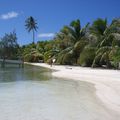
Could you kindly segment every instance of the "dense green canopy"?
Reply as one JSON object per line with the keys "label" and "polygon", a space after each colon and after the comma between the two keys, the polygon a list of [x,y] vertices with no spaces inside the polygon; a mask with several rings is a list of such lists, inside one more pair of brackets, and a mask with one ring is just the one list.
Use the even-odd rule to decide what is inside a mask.
{"label": "dense green canopy", "polygon": [[[63,26],[63,28],[55,35],[54,39],[46,41],[40,41],[35,44],[35,43],[30,44],[19,47],[17,54],[23,56],[24,60],[30,62],[38,62],[42,61],[50,63],[49,62],[51,59],[55,59],[55,64],[74,65],[75,65],[94,67],[119,68],[120,56],[120,18],[114,19],[112,20],[111,24],[108,24],[107,19],[103,19],[99,18],[96,20],[92,22],[94,23],[87,23],[83,28],[79,19],[73,21],[68,25]],[[32,30],[33,31],[37,30],[37,24],[33,17],[29,17],[26,21],[26,27],[29,32]],[[16,43],[17,42],[13,41],[17,39],[12,36],[15,36],[16,35],[11,36],[11,34],[9,35],[6,34],[1,40],[0,45],[0,52],[2,55],[3,45],[2,41],[4,41],[4,44],[6,44],[5,40],[11,37],[13,40],[11,43],[7,44],[9,47],[7,45],[7,49],[8,48],[15,45],[16,47]]]}

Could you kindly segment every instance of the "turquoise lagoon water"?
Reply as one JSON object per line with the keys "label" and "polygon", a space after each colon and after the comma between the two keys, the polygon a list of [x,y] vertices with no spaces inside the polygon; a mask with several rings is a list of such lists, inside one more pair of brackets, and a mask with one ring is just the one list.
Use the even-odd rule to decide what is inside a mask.
{"label": "turquoise lagoon water", "polygon": [[19,68],[16,66],[12,67],[0,68],[0,120],[119,120],[119,116],[116,112],[106,108],[102,102],[96,97],[94,85],[86,82],[74,81],[65,79],[55,78],[51,75],[52,71],[48,69],[40,67],[30,66],[26,66],[23,68]]}

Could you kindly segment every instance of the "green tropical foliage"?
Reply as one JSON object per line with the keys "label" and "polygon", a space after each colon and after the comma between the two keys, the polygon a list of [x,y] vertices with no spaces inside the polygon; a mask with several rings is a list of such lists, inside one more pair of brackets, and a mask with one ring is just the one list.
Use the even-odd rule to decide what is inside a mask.
{"label": "green tropical foliage", "polygon": [[[55,58],[56,60],[56,64],[71,65],[76,65],[92,67],[101,67],[114,68],[118,67],[118,63],[120,62],[120,51],[120,19],[113,19],[111,23],[112,24],[108,24],[107,19],[103,19],[99,18],[96,20],[91,24],[89,23],[85,25],[85,27],[81,26],[80,20],[76,20],[72,21],[69,25],[64,26],[56,35],[53,40],[47,41],[41,41],[36,44],[36,46],[37,52],[34,53],[39,52],[43,57],[44,62],[48,62],[51,58]],[[30,50],[32,50],[31,47]],[[31,56],[33,55],[28,55]]]}
{"label": "green tropical foliage", "polygon": [[77,62],[79,66],[80,65],[85,67],[88,66],[86,67],[91,67],[92,64],[95,57],[95,52],[96,48],[92,47],[88,47],[86,46],[81,53],[79,58]]}
{"label": "green tropical foliage", "polygon": [[29,45],[24,47],[23,53],[24,59],[24,61],[29,62],[39,62],[39,60],[43,60],[43,56],[44,57],[42,53],[41,54],[38,48],[37,48],[35,44],[31,44]]}
{"label": "green tropical foliage", "polygon": [[[56,59],[54,64],[70,65],[74,65],[90,67],[97,67],[114,68],[118,69],[120,64],[120,18],[113,19],[111,23],[109,24],[108,25],[107,19],[103,19],[99,18],[91,23],[87,23],[83,28],[79,19],[73,21],[68,25],[63,26],[60,31],[56,33],[55,37],[51,40],[38,41],[35,45],[34,40],[34,32],[38,29],[37,24],[33,17],[29,17],[25,22],[28,32],[33,31],[33,43],[28,45],[24,45],[20,47],[18,46],[16,51],[17,51],[16,55],[22,56],[24,59],[24,61],[31,62],[40,62],[41,60],[47,63],[52,59]],[[11,36],[7,35],[6,36],[8,37],[4,37],[1,39],[0,46],[0,54],[2,57],[3,51],[3,45],[2,41],[4,41],[4,39],[7,39]]]}
{"label": "green tropical foliage", "polygon": [[12,32],[8,34],[5,34],[3,38],[1,38],[0,43],[0,58],[5,59],[6,58],[11,59],[15,59],[17,57],[17,53],[19,46],[17,42],[17,37],[15,32]]}

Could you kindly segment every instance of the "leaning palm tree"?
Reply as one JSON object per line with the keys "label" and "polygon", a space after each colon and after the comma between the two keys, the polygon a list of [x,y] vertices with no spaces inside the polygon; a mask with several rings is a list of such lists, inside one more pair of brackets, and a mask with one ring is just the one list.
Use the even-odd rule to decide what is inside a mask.
{"label": "leaning palm tree", "polygon": [[89,27],[89,22],[85,27],[81,28],[80,20],[75,20],[71,22],[69,26],[64,26],[58,34],[57,34],[55,39],[62,41],[60,42],[64,44],[65,48],[70,47],[75,45],[75,43],[83,39],[84,37],[84,40],[87,36],[86,35],[88,34],[86,34]]}
{"label": "leaning palm tree", "polygon": [[37,23],[33,17],[31,15],[30,17],[26,19],[25,23],[26,29],[29,31],[27,32],[31,32],[32,30],[33,34],[33,44],[34,42],[35,36],[34,38],[35,34],[35,30],[36,32],[38,28]]}
{"label": "leaning palm tree", "polygon": [[94,36],[95,42],[94,40],[95,46],[96,44],[99,49],[101,41],[105,38],[106,29],[107,31],[108,28],[107,19],[103,19],[99,18],[96,20],[95,20],[89,30],[90,34],[91,37],[92,35],[92,39]]}
{"label": "leaning palm tree", "polygon": [[70,41],[74,43],[72,44],[74,44],[80,40],[81,40],[81,38],[85,37],[85,36],[87,32],[88,26],[89,28],[89,23],[83,28],[81,27],[80,20],[74,20],[76,21],[72,21],[70,24],[70,26],[65,26],[61,31],[61,33],[68,37],[70,39],[68,40],[72,40]]}
{"label": "leaning palm tree", "polygon": [[93,66],[92,64],[93,67],[97,65],[95,64],[99,64],[100,66],[100,62],[101,64],[103,60],[107,66],[108,67],[110,66],[110,62],[112,57],[120,46],[120,28],[119,30],[120,26],[120,19],[116,19],[114,20],[113,20],[111,24],[104,32],[103,38],[100,43],[99,46],[99,47],[96,53],[96,56],[93,62]]}

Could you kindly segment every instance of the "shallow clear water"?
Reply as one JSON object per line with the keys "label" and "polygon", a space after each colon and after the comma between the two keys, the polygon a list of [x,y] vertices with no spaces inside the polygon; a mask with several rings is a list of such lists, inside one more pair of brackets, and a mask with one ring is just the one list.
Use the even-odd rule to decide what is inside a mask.
{"label": "shallow clear water", "polygon": [[119,120],[120,116],[115,112],[111,110],[106,108],[102,102],[96,97],[94,85],[86,82],[82,82],[69,80],[66,80],[55,78],[51,76],[51,72],[49,69],[41,68],[42,67],[27,66],[26,65],[24,69],[16,67],[7,67],[3,69],[0,68],[0,120]]}

